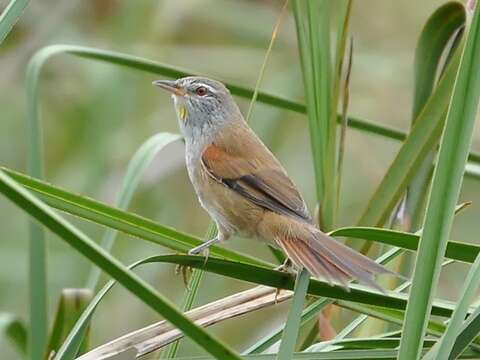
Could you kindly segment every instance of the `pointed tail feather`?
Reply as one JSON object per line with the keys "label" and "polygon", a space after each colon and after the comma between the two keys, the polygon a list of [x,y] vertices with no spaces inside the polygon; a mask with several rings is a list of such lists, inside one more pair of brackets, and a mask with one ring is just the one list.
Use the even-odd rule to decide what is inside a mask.
{"label": "pointed tail feather", "polygon": [[326,280],[331,284],[334,283],[342,286],[348,289],[348,283],[352,280],[356,280],[383,292],[385,291],[374,281],[374,275],[383,273],[397,276],[399,275],[387,269],[363,255],[346,246],[316,229],[312,229],[309,236],[305,239],[293,238],[285,237],[276,239],[278,243],[293,263],[299,267],[305,267],[313,276]]}

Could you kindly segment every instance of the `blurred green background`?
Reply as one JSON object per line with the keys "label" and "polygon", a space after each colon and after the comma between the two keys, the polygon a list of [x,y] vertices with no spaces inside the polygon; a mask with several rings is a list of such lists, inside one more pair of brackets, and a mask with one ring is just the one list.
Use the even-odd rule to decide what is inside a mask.
{"label": "blurred green background", "polygon": [[[26,167],[25,87],[24,83],[26,66],[33,53],[46,45],[61,43],[91,46],[128,53],[185,68],[214,78],[234,81],[253,88],[283,2],[271,0],[162,0],[44,0],[32,2],[0,50],[0,164],[24,172]],[[97,62],[62,55],[53,59],[44,69],[41,80],[41,119],[44,125],[46,168],[46,179],[55,184],[112,204],[129,159],[144,140],[159,131],[177,132],[176,120],[170,98],[149,85],[156,77]],[[443,1],[403,1],[364,0],[354,2],[351,31],[354,38],[354,55],[349,114],[407,130],[410,122],[413,76],[413,59],[416,40],[427,18]],[[169,147],[157,157],[133,199],[130,210],[170,226],[202,237],[210,221],[198,204],[184,169],[182,146],[174,145]],[[353,225],[398,148],[399,143],[349,129],[347,142],[339,225]],[[314,188],[307,123],[305,116],[257,104],[250,124],[283,163],[313,210]],[[27,219],[21,211],[3,199],[0,203],[0,311],[13,312],[28,320],[27,285]],[[303,91],[293,19],[290,13],[281,29],[268,63],[261,89],[301,101]],[[123,289],[117,287],[97,309],[93,324],[93,343],[98,344],[157,320],[156,315]],[[62,242],[49,235],[48,248],[50,311],[54,311],[60,290],[66,287],[83,287],[89,268],[87,262]],[[285,317],[287,307],[284,305],[215,326],[212,331],[237,349],[244,349]],[[480,215],[480,182],[466,179],[460,200],[473,200],[473,205],[455,220],[452,238],[467,242],[479,242],[477,221]],[[180,276],[175,276],[173,266],[151,265],[138,271],[161,292],[179,304],[185,287]],[[128,264],[142,257],[166,251],[157,246],[121,235],[112,252]],[[207,275],[200,292],[199,304],[248,288],[248,284]],[[462,264],[455,264],[442,273],[440,297],[454,300],[467,270]],[[226,246],[270,259],[271,255],[264,246],[247,239],[234,238]],[[102,236],[104,229],[73,219],[78,226],[97,240]],[[1,359],[15,359],[16,355],[4,340],[0,339]],[[480,150],[480,133],[477,129],[474,140],[474,149]],[[189,343],[180,349],[180,356],[195,346]],[[245,114],[249,102],[238,99]],[[7,5],[7,0],[0,0],[0,9]]]}

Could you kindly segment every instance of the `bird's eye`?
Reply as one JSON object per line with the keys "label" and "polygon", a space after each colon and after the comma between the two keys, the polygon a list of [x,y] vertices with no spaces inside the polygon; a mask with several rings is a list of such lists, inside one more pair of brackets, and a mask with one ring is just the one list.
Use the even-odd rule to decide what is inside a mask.
{"label": "bird's eye", "polygon": [[198,87],[195,91],[197,95],[202,96],[206,95],[207,93],[207,88],[203,86],[199,86],[201,87]]}

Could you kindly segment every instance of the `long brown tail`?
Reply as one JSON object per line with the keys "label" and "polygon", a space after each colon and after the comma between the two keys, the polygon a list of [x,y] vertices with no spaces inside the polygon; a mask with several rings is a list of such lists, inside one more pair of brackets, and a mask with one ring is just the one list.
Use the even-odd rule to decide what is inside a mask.
{"label": "long brown tail", "polygon": [[306,239],[290,238],[285,237],[276,239],[279,244],[293,263],[299,267],[304,267],[315,277],[323,279],[327,281],[331,284],[335,283],[348,289],[350,280],[356,280],[384,292],[384,291],[374,280],[374,275],[384,273],[397,276],[399,275],[387,269],[365,256],[346,246],[327,235],[316,229],[312,229]]}

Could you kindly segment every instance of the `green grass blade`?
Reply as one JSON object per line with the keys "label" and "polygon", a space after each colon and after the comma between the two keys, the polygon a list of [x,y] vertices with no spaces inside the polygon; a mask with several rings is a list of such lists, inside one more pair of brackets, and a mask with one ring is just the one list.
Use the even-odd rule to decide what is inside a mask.
{"label": "green grass blade", "polygon": [[[371,315],[375,316],[367,311],[360,311],[365,313],[356,318],[349,324],[340,331],[334,339],[342,339],[346,337],[350,334],[369,318],[370,314]],[[427,326],[427,333],[435,335],[439,335],[439,331],[444,332],[445,328],[442,324],[430,322]],[[406,281],[402,284],[393,290],[396,292],[401,292],[411,285],[411,281]],[[379,318],[383,320],[395,323],[399,325],[403,325],[403,314],[402,319],[398,319],[398,321],[393,321],[387,316],[376,316]],[[443,267],[454,262],[452,260],[448,260],[443,263]],[[398,248],[395,248],[390,251],[398,250]],[[377,312],[377,314],[382,312]]]}
{"label": "green grass blade", "polygon": [[1,44],[17,22],[25,9],[29,3],[29,0],[11,0],[8,5],[0,16],[0,44]]}
{"label": "green grass blade", "polygon": [[[201,269],[195,269],[192,274],[187,287],[185,290],[184,304],[183,302],[182,310],[184,313],[192,309],[194,302],[200,286],[201,281],[203,277],[204,273]],[[166,352],[165,351],[166,356],[163,356],[163,353],[161,354],[163,358],[176,358],[180,343],[181,340],[177,340],[171,344]],[[216,226],[213,222],[211,222],[205,236],[205,240],[209,240],[217,235],[217,231]]]}
{"label": "green grass blade", "polygon": [[[191,278],[185,291],[185,295],[182,307],[182,310],[184,313],[192,309],[194,302],[204,275],[204,271],[197,269],[195,269],[192,274]],[[181,340],[176,340],[169,346],[166,352],[164,357],[162,352],[162,358],[167,358],[171,359],[176,358],[179,348]],[[215,230],[212,232],[208,231],[207,233],[215,234]]]}
{"label": "green grass blade", "polygon": [[[257,342],[244,352],[244,354],[260,353],[266,350],[271,346],[277,341],[279,340],[283,332],[284,324],[267,336]],[[317,316],[319,312],[323,310],[323,308],[335,301],[331,299],[322,299],[322,298],[315,301],[306,308],[302,313],[302,318],[301,322],[302,326]],[[376,263],[377,262],[383,265],[387,264],[397,256],[401,254],[402,250],[398,249],[392,249],[387,252],[376,259]]]}
{"label": "green grass blade", "polygon": [[162,296],[154,289],[99,246],[94,242],[17,183],[2,171],[0,171],[0,192],[16,205],[21,208],[86,257],[119,282],[127,289],[155,311],[177,327],[187,336],[212,355],[219,359],[240,359],[238,355],[232,350],[189,320],[168,300]]}
{"label": "green grass blade", "polygon": [[462,326],[462,330],[458,335],[453,346],[450,356],[451,359],[454,359],[458,357],[478,335],[480,332],[480,306],[477,306],[474,312],[467,318]]}
{"label": "green grass blade", "polygon": [[[159,224],[137,215],[114,208],[95,200],[68,192],[60,188],[5,168],[0,168],[28,189],[33,191],[51,206],[74,215],[152,242],[177,251],[185,252],[201,243],[200,239],[193,236]],[[348,237],[379,242],[414,251],[417,249],[420,236],[415,234],[379,228],[363,227],[348,227],[336,229],[329,234],[338,237]],[[480,250],[480,246],[456,241],[449,241],[447,246],[446,257],[454,260],[473,263]],[[234,252],[218,246],[211,246],[212,255],[228,259],[270,267],[272,264],[252,257]]]}
{"label": "green grass blade", "polygon": [[437,360],[449,359],[454,345],[457,338],[460,334],[462,330],[462,326],[470,306],[476,295],[476,293],[480,286],[480,255],[476,259],[469,272],[462,289],[460,299],[457,303],[456,308],[445,332],[437,344],[425,355],[424,359],[428,360],[439,359]]}
{"label": "green grass blade", "polygon": [[457,71],[461,53],[459,48],[438,84],[436,89],[415,121],[415,125],[397,154],[369,202],[358,222],[359,225],[368,225],[379,226],[385,223],[397,202],[405,191],[407,186],[429,152],[434,149],[438,142],[444,122],[445,115]]}
{"label": "green grass blade", "polygon": [[320,128],[321,136],[314,139],[314,141],[322,141],[325,147],[325,153],[323,174],[325,187],[323,197],[318,199],[320,204],[321,226],[324,230],[330,230],[334,228],[336,222],[337,198],[337,145],[338,141],[337,132],[337,110],[334,106],[333,94],[332,94],[334,86],[340,87],[340,84],[332,84],[332,78],[333,72],[331,54],[331,32],[330,19],[332,15],[332,10],[334,2],[329,0],[323,0],[315,2],[309,1],[308,4],[318,3],[319,7],[311,6],[311,11],[316,11],[312,16],[316,24],[313,39],[316,42],[314,48],[319,48],[317,58],[314,53],[313,63],[319,62],[319,68],[318,77],[314,79],[319,86],[319,91],[316,102],[320,108],[319,115]]}
{"label": "green grass blade", "polygon": [[437,72],[441,59],[442,54],[446,46],[458,29],[464,25],[465,21],[465,10],[463,5],[458,2],[448,2],[441,6],[430,16],[422,30],[416,46],[414,64],[414,91],[412,117],[415,119],[419,114],[425,105],[432,93],[434,89]]}
{"label": "green grass blade", "polygon": [[[335,230],[329,233],[331,236],[355,238],[377,242],[379,242],[405,249],[416,251],[420,240],[420,235],[392,230],[379,228],[361,227],[347,227]],[[480,246],[456,241],[448,241],[447,245],[447,249],[445,253],[445,257],[458,261],[473,263],[480,251]]]}
{"label": "green grass blade", "polygon": [[[273,332],[260,340],[256,343],[243,352],[244,355],[251,354],[257,354],[261,353],[266,350],[280,340],[282,336],[285,326],[285,324],[278,328]],[[325,307],[333,302],[332,300],[324,298],[317,300],[305,308],[301,316],[301,326],[307,323],[317,317],[319,312],[323,310]]]}
{"label": "green grass blade", "polygon": [[[383,307],[379,306],[366,305],[356,304],[352,302],[348,302],[348,303],[340,301],[338,305],[343,307],[360,313],[396,324],[401,326],[405,321],[405,312],[401,310],[395,309],[387,309]],[[441,323],[431,320],[427,324],[426,329],[426,333],[431,335],[440,336],[445,331],[446,327]]]}
{"label": "green grass blade", "polygon": [[[302,71],[304,88],[304,94],[306,101],[306,111],[309,124],[310,143],[314,165],[315,182],[317,199],[322,199],[324,194],[324,176],[323,172],[324,168],[325,151],[326,143],[321,141],[320,112],[319,104],[317,100],[320,84],[318,81],[319,61],[313,61],[314,56],[313,51],[318,56],[319,49],[318,45],[314,44],[313,45],[311,23],[310,19],[313,11],[310,7],[317,7],[319,2],[303,2],[299,0],[292,0],[292,4],[295,20],[297,39]],[[314,29],[313,36],[317,36],[316,29]]]}
{"label": "green grass blade", "polygon": [[[159,133],[146,140],[139,148],[133,156],[128,165],[126,173],[120,190],[115,203],[116,207],[123,209],[127,209],[135,191],[138,186],[145,171],[151,163],[158,152],[162,150],[165,146],[181,139],[181,135],[166,133]],[[118,232],[112,229],[108,229],[102,238],[101,245],[106,251],[110,252]],[[86,285],[86,288],[95,289],[98,284],[100,276],[100,271],[96,266],[91,268]]]}
{"label": "green grass blade", "polygon": [[[205,258],[201,256],[177,255],[163,255],[154,258],[156,262],[174,263],[175,264],[189,266],[193,268],[199,268],[209,272],[252,283],[290,290],[294,289],[294,278],[289,274],[268,268],[222,259],[215,258],[210,256],[205,264]],[[384,294],[361,285],[354,284],[350,284],[350,292],[345,291],[344,289],[338,286],[332,286],[319,280],[311,279],[308,291],[310,295],[326,297],[333,299],[349,301],[356,303],[387,307],[385,308],[404,310],[406,306],[407,295],[388,291]],[[441,300],[436,300],[432,309],[432,314],[447,317],[451,316],[454,306],[452,303]]]}
{"label": "green grass blade", "polygon": [[[38,224],[31,221],[29,224],[29,297],[31,338],[30,343],[30,355],[32,360],[37,360],[43,357],[46,349],[48,329],[48,293],[46,263],[46,244],[44,231],[42,227]],[[28,174],[38,178],[43,178],[43,137],[42,128],[38,120],[38,105],[37,96],[38,72],[35,67],[29,66],[27,69],[26,89],[27,93],[27,120],[28,142]]]}
{"label": "green grass blade", "polygon": [[22,358],[26,358],[27,354],[27,329],[25,325],[16,315],[9,313],[0,313],[0,335],[10,341],[18,353]]}
{"label": "green grass blade", "polygon": [[[103,286],[89,303],[88,305],[81,314],[75,324],[71,329],[58,351],[54,360],[73,360],[77,354],[95,310],[100,303],[117,282],[115,280],[111,280]],[[147,258],[136,262],[128,266],[128,269],[133,269],[144,264],[151,263],[151,258]]]}
{"label": "green grass blade", "polygon": [[[46,358],[50,359],[51,354],[56,354],[69,333],[93,297],[93,292],[89,289],[63,289],[60,298],[53,324],[47,348],[47,354]],[[84,336],[76,350],[85,351],[88,347],[88,339]],[[86,327],[84,335],[88,334],[88,327]]]}
{"label": "green grass blade", "polygon": [[[189,234],[183,233],[174,229],[154,222],[138,215],[117,209],[95,200],[68,192],[62,189],[13,171],[1,167],[0,170],[4,171],[16,181],[20,183],[28,189],[32,191],[49,205],[65,212],[123,232],[130,235],[158,244],[179,252],[186,252],[192,248],[202,243],[202,240]],[[212,246],[210,249],[212,255],[223,257],[233,260],[265,266],[273,266],[272,264],[249,256],[240,254],[217,246]]]}
{"label": "green grass blade", "polygon": [[306,269],[302,269],[298,274],[296,279],[293,299],[290,308],[284,332],[282,338],[277,358],[279,360],[287,360],[291,359],[294,352],[297,341],[301,320],[301,316],[310,279],[310,274]]}
{"label": "green grass blade", "polygon": [[312,153],[314,161],[314,168],[317,196],[317,200],[321,205],[319,222],[324,229],[330,229],[334,226],[336,205],[336,163],[337,157],[336,150],[336,126],[337,122],[336,113],[332,108],[332,70],[330,44],[330,21],[332,5],[331,0],[307,1],[306,2],[294,1],[293,6],[295,18],[299,51],[302,63],[302,69],[306,102]]}
{"label": "green grass blade", "polygon": [[[449,2],[438,8],[430,17],[424,27],[418,41],[415,53],[414,68],[414,92],[412,116],[412,126],[433,91],[442,56],[449,42],[452,38],[465,23],[465,10],[463,5],[458,2]],[[435,148],[426,158],[415,176],[412,180],[407,192],[405,207],[406,222],[410,226],[403,230],[414,230],[418,229],[423,218],[422,211],[426,194],[428,193],[428,187],[431,177],[431,170],[435,152]]]}
{"label": "green grass blade", "polygon": [[[32,58],[29,64],[32,87],[29,99],[32,95],[36,96],[39,74],[45,63],[52,57],[62,54],[67,54],[92,60],[109,63],[148,73],[166,76],[173,78],[194,75],[199,75],[196,72],[138,57],[127,54],[109,51],[101,49],[95,48],[71,45],[51,45],[39,50]],[[380,124],[355,117],[348,117],[348,123],[349,127],[362,131],[400,141],[405,140],[407,135],[405,132]],[[305,105],[279,96],[260,91],[258,91],[257,101],[275,107],[300,113],[306,113],[306,109]],[[252,99],[255,90],[234,83],[224,82],[235,96]],[[480,165],[480,154],[474,153],[470,153],[469,160]],[[337,116],[337,122],[342,122],[342,115]],[[292,1],[293,5],[299,1]]]}
{"label": "green grass blade", "polygon": [[416,266],[406,317],[400,349],[399,360],[406,360],[417,359],[420,355],[425,327],[428,320],[428,315],[430,306],[439,276],[441,262],[447,246],[447,239],[453,219],[455,206],[459,195],[463,175],[471,141],[480,92],[480,69],[476,66],[480,60],[480,25],[477,8],[468,34],[448,112],[445,128],[440,146],[438,163],[435,170],[425,219],[424,228],[417,256],[417,261],[421,261],[421,266]]}

